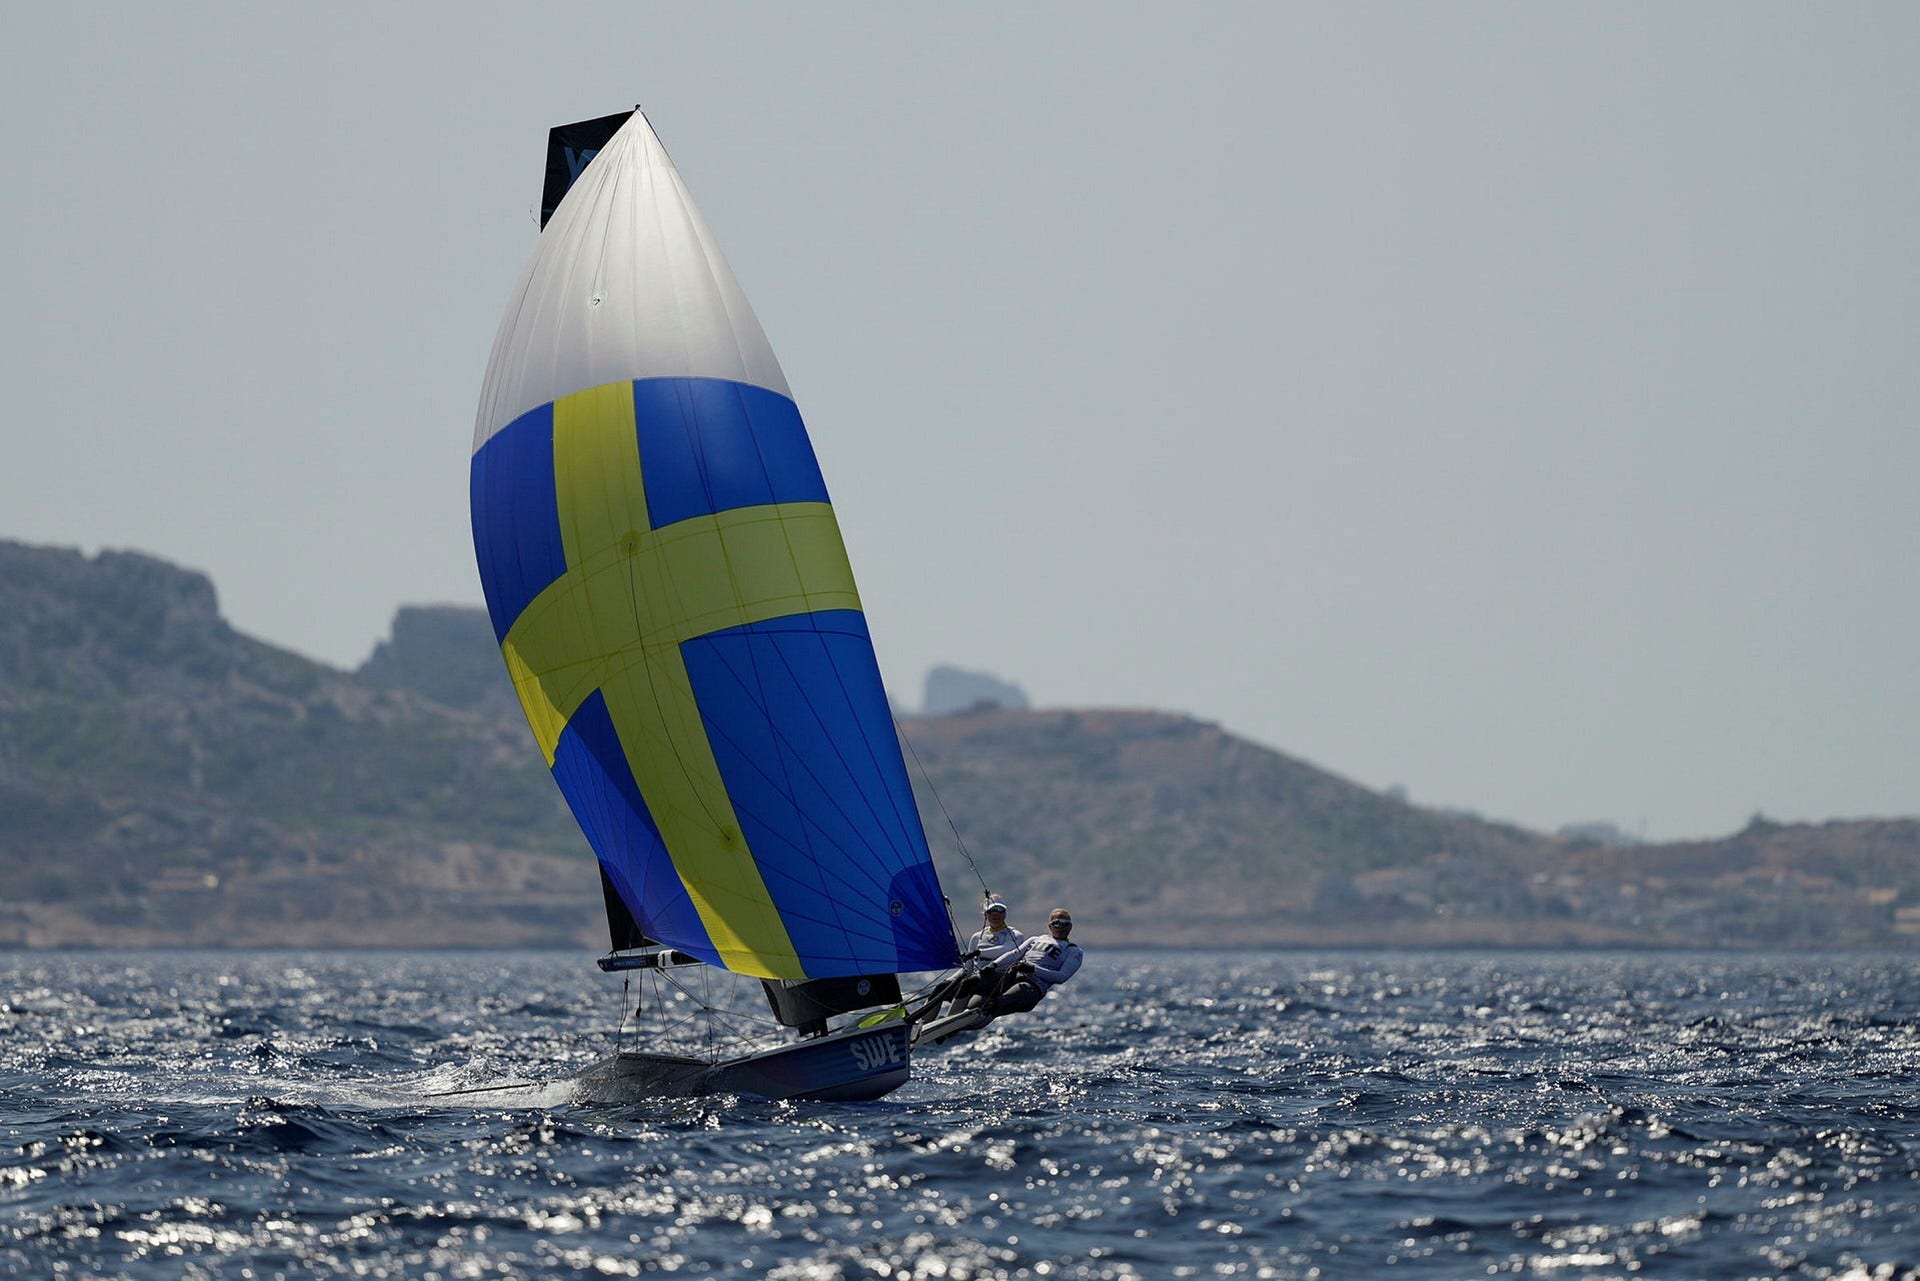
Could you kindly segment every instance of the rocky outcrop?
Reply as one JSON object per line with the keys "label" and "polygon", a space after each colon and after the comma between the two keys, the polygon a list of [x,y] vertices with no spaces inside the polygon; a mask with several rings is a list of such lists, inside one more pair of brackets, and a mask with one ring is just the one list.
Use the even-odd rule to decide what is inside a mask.
{"label": "rocky outcrop", "polygon": [[490,623],[484,610],[458,606],[403,606],[396,614],[389,638],[379,643],[357,674],[368,683],[384,687],[410,689],[451,708],[473,709],[488,706],[500,712],[514,708],[514,697]]}
{"label": "rocky outcrop", "polygon": [[[237,633],[221,618],[207,578],[142,555],[0,544],[0,946],[603,946],[605,926],[592,858],[533,749],[482,611],[449,607],[402,609],[390,637],[358,673],[341,672]],[[1625,846],[1545,835],[1405,803],[1194,718],[1140,710],[973,709],[904,719],[926,827],[958,920],[969,925],[982,888],[1011,898],[1015,924],[1031,926],[1054,904],[1072,906],[1089,945],[1208,945],[1912,947],[1920,944],[1920,819],[1800,825],[1756,821],[1724,841]]]}
{"label": "rocky outcrop", "polygon": [[1027,709],[1031,704],[1021,687],[987,673],[968,671],[942,664],[932,668],[926,678],[922,714],[939,715],[990,708]]}

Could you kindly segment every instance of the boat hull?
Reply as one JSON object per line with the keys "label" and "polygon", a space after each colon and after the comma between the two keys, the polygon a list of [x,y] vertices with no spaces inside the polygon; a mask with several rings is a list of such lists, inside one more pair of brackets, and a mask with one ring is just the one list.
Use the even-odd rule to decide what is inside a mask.
{"label": "boat hull", "polygon": [[593,1066],[576,1077],[578,1102],[623,1103],[663,1098],[734,1094],[774,1099],[862,1101],[880,1098],[905,1084],[911,1073],[910,1028],[900,1021],[871,1028],[855,1028],[752,1055],[717,1061],[625,1050]]}

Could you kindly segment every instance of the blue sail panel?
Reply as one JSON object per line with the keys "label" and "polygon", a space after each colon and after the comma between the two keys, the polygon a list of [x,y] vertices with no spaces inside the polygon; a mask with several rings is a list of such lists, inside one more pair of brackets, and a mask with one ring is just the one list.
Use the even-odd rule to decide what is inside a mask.
{"label": "blue sail panel", "polygon": [[790,398],[763,388],[712,378],[653,378],[634,382],[634,405],[649,525],[658,529],[686,519],[744,507],[803,502],[828,503],[827,490],[797,407]]}
{"label": "blue sail panel", "polygon": [[510,627],[539,593],[566,572],[567,566],[560,525],[553,467],[553,406],[549,403],[518,417],[494,436],[473,456],[470,472],[470,498],[472,527],[482,586],[498,641],[504,639]]}
{"label": "blue sail panel", "polygon": [[616,892],[643,933],[714,965],[720,959],[675,869],[664,842],[631,773],[604,700],[597,692],[577,709],[559,740],[552,773]]}
{"label": "blue sail panel", "polygon": [[910,788],[864,616],[855,611],[829,611],[755,622],[684,642],[682,654],[734,812],[809,977],[938,969],[956,960],[952,932]]}

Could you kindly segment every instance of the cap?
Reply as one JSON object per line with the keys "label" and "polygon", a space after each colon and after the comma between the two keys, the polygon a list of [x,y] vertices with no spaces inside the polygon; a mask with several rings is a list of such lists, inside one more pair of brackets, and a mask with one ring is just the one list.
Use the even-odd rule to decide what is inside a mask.
{"label": "cap", "polygon": [[1072,918],[1070,912],[1064,908],[1056,908],[1050,913],[1049,920],[1049,924],[1058,921],[1072,924]]}
{"label": "cap", "polygon": [[983,915],[987,912],[999,911],[1003,913],[1007,911],[1007,906],[1004,901],[996,898],[991,900],[986,903],[983,909]]}

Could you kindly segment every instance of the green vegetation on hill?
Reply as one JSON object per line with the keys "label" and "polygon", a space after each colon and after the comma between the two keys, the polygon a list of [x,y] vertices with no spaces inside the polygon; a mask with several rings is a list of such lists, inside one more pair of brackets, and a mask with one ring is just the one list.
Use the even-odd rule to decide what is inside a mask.
{"label": "green vegetation on hill", "polygon": [[[238,634],[222,620],[208,579],[143,555],[0,545],[0,945],[603,945],[604,927],[592,859],[535,752],[481,611],[451,607],[401,609],[390,637],[357,673],[341,672]],[[902,720],[902,728],[993,890],[1013,899],[1015,924],[1032,925],[1056,902],[1072,905],[1090,945],[1332,945],[1909,946],[1920,940],[1920,819],[1784,826],[1758,822],[1725,841],[1624,847],[1553,837],[1405,804],[1194,719],[1146,711],[978,710]],[[914,780],[958,923],[971,927],[976,884],[922,778]]]}

